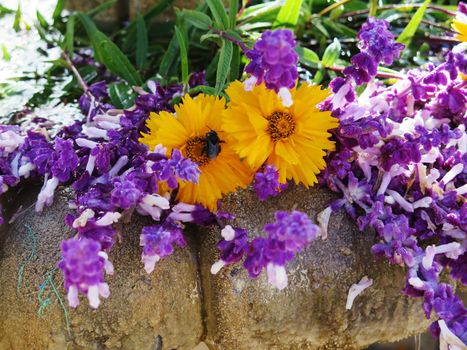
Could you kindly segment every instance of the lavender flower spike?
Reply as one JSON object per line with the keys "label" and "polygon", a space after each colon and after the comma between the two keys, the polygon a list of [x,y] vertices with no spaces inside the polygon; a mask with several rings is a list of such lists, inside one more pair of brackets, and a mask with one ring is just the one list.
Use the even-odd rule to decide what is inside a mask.
{"label": "lavender flower spike", "polygon": [[71,307],[77,307],[79,304],[78,293],[86,294],[91,308],[98,308],[100,302],[99,297],[107,298],[110,294],[108,285],[104,281],[104,269],[107,274],[113,274],[113,265],[108,261],[108,257],[106,253],[102,251],[99,243],[90,239],[83,238],[79,240],[75,239],[64,240],[61,245],[62,253],[62,260],[58,263],[58,267],[63,271],[65,283],[65,289],[67,290],[68,302]]}
{"label": "lavender flower spike", "polygon": [[219,242],[217,246],[220,251],[220,260],[213,264],[211,268],[211,274],[217,274],[221,268],[227,265],[235,263],[241,260],[246,253],[248,248],[248,235],[246,230],[238,228],[233,229],[231,225],[227,225],[221,230],[221,235],[223,239]]}
{"label": "lavender flower spike", "polygon": [[263,33],[260,39],[255,43],[254,48],[245,54],[250,59],[250,63],[245,67],[245,71],[252,76],[245,81],[245,90],[252,90],[253,86],[265,82],[267,88],[276,91],[283,102],[284,107],[290,107],[293,103],[291,95],[289,90],[295,86],[298,76],[297,66],[298,56],[295,50],[296,43],[293,32],[287,29],[278,29],[273,31],[269,30]]}

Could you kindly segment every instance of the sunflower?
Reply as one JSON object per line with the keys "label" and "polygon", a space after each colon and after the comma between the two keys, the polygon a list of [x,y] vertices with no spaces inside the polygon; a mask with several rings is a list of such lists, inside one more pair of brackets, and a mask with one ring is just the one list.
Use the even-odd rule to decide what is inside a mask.
{"label": "sunflower", "polygon": [[[150,133],[143,133],[139,141],[153,149],[160,144],[167,148],[167,154],[171,154],[173,149],[179,149],[184,156],[197,163],[201,171],[198,183],[180,182],[177,199],[183,202],[193,204],[200,204],[211,210],[216,210],[218,200],[224,195],[233,191],[238,187],[245,187],[251,182],[252,172],[250,168],[242,162],[232,148],[231,144],[221,129],[221,115],[225,108],[225,99],[201,94],[194,98],[186,94],[179,105],[175,106],[175,114],[164,111],[157,114],[152,112],[146,123]],[[221,147],[208,155],[206,148],[208,135],[216,135],[220,139],[215,143]]]}
{"label": "sunflower", "polygon": [[456,17],[453,21],[452,26],[453,29],[458,33],[456,37],[459,41],[466,42],[467,42],[467,14],[463,13],[461,10],[461,6],[467,10],[467,6],[459,4],[459,9],[457,12]]}
{"label": "sunflower", "polygon": [[294,104],[289,107],[284,107],[278,95],[272,90],[265,89],[264,84],[257,86],[251,91],[245,91],[243,83],[236,81],[229,86],[226,91],[230,99],[229,107],[224,111],[222,120],[222,128],[232,139],[232,145],[234,149],[253,169],[257,169],[265,163],[274,165],[279,173],[279,182],[284,183],[289,179],[293,179],[297,184],[301,182],[307,187],[317,182],[316,176],[325,166],[325,150],[334,150],[334,143],[328,139],[331,135],[328,130],[337,127],[339,121],[332,117],[329,111],[321,111],[315,106],[324,100],[329,94],[329,90],[321,90],[320,87],[302,83],[301,87],[290,90]]}

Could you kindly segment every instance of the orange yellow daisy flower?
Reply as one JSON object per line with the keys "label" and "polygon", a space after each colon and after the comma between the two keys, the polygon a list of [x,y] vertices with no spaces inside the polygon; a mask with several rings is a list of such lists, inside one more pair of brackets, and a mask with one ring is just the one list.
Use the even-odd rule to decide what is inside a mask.
{"label": "orange yellow daisy flower", "polygon": [[338,119],[331,117],[330,111],[321,111],[315,106],[329,96],[329,90],[321,90],[319,86],[303,84],[298,88],[290,90],[293,102],[290,107],[285,107],[275,91],[266,89],[264,84],[257,86],[251,91],[245,91],[244,85],[237,80],[227,88],[226,92],[230,98],[230,104],[223,114],[222,123],[222,128],[232,139],[232,147],[253,169],[257,169],[264,163],[273,164],[279,172],[279,181],[283,183],[291,179],[308,187],[317,182],[316,176],[326,165],[324,159],[327,150],[334,150],[334,143],[328,139],[331,135],[328,130],[338,127]]}
{"label": "orange yellow daisy flower", "polygon": [[[193,98],[185,94],[181,104],[175,106],[175,114],[164,111],[157,113],[152,113],[146,123],[149,130],[147,134],[143,133],[140,142],[149,146],[152,150],[159,144],[167,148],[167,154],[171,154],[173,149],[179,149],[184,156],[197,163],[201,171],[198,183],[180,182],[177,197],[179,201],[192,204],[200,204],[211,210],[216,210],[218,200],[224,195],[234,191],[239,187],[246,187],[252,179],[252,171],[245,163],[241,162],[221,128],[221,115],[225,108],[225,99],[201,94]],[[220,151],[208,155],[206,148],[207,137],[210,132],[215,132],[219,138]]]}
{"label": "orange yellow daisy flower", "polygon": [[452,26],[453,29],[458,33],[456,37],[459,41],[466,42],[467,42],[467,14],[461,11],[463,9],[467,10],[467,5],[460,3],[459,5],[459,9],[457,12],[456,17],[453,21]]}

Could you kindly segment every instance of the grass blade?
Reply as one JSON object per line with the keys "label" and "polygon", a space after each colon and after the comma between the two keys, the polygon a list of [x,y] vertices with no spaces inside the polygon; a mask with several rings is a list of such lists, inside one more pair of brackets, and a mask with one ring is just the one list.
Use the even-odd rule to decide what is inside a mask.
{"label": "grass blade", "polygon": [[224,87],[226,80],[228,76],[232,59],[233,51],[233,46],[232,42],[223,39],[223,43],[220,52],[219,60],[217,68],[215,89],[217,94],[221,92]]}
{"label": "grass blade", "polygon": [[227,29],[229,26],[229,20],[226,13],[225,9],[221,1],[219,0],[206,0],[207,3],[217,25],[220,29]]}
{"label": "grass blade", "polygon": [[422,6],[416,11],[414,15],[410,21],[399,36],[396,41],[403,44],[407,46],[409,45],[419,26],[423,18],[426,9],[431,2],[431,0],[425,0]]}
{"label": "grass blade", "polygon": [[281,26],[290,27],[295,27],[298,21],[300,10],[302,4],[302,0],[286,0],[284,4],[281,8],[274,24],[275,27]]}
{"label": "grass blade", "polygon": [[136,42],[136,65],[138,69],[145,69],[147,60],[148,42],[148,35],[145,21],[142,15],[138,14],[136,22],[137,33]]}
{"label": "grass blade", "polygon": [[187,47],[184,36],[179,28],[176,25],[175,30],[175,32],[177,40],[179,45],[180,51],[181,64],[182,78],[182,82],[185,84],[189,83],[188,82],[188,60]]}

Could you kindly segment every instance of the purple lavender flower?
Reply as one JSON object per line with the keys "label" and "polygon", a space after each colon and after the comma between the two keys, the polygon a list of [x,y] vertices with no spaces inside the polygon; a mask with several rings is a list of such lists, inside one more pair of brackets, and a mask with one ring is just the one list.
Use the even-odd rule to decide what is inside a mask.
{"label": "purple lavender flower", "polygon": [[277,211],[275,215],[276,222],[265,225],[264,229],[268,234],[268,238],[260,237],[254,239],[251,244],[250,249],[244,262],[244,266],[252,278],[257,277],[265,266],[267,270],[268,278],[269,283],[279,289],[284,289],[287,285],[287,276],[285,270],[285,264],[293,258],[295,254],[306,248],[319,234],[320,230],[318,226],[313,224],[309,218],[305,213],[293,210],[290,214],[282,211]]}
{"label": "purple lavender flower", "polygon": [[264,81],[268,89],[272,89],[278,92],[282,88],[292,89],[295,86],[298,75],[297,68],[298,56],[295,51],[296,44],[293,32],[287,29],[279,29],[272,31],[267,31],[262,34],[260,39],[255,43],[254,48],[245,54],[250,59],[250,63],[245,67],[245,71],[253,76],[253,80],[247,84],[253,85],[262,83]]}
{"label": "purple lavender flower", "polygon": [[96,308],[100,305],[99,297],[107,298],[110,294],[108,285],[104,281],[104,271],[109,274],[113,274],[113,266],[108,260],[107,254],[101,250],[100,244],[93,240],[84,238],[82,239],[71,239],[63,241],[61,246],[62,254],[62,260],[58,263],[58,267],[63,271],[64,277],[64,284],[68,297],[68,302],[71,307],[77,307],[79,303],[78,293],[86,294],[91,307]]}
{"label": "purple lavender flower", "polygon": [[176,244],[183,249],[186,243],[181,229],[178,225],[167,222],[165,224],[148,226],[144,227],[140,236],[140,245],[143,246],[142,262],[144,263],[146,272],[151,273],[154,269],[156,262],[165,257],[171,255],[174,251],[173,245]]}
{"label": "purple lavender flower", "polygon": [[69,180],[72,171],[76,170],[78,163],[78,158],[73,147],[73,142],[70,140],[64,140],[58,137],[55,141],[55,145],[54,152],[50,160],[51,167],[51,171],[52,175],[56,177],[61,182],[65,182]]}
{"label": "purple lavender flower", "polygon": [[223,239],[218,243],[217,247],[220,252],[220,260],[215,263],[211,268],[211,273],[217,274],[220,269],[225,266],[231,264],[239,262],[243,257],[246,253],[248,249],[248,233],[246,230],[239,228],[232,228],[229,224],[226,227],[222,229],[221,234]]}
{"label": "purple lavender flower", "polygon": [[283,184],[279,182],[279,174],[276,168],[272,165],[266,165],[259,171],[255,175],[254,188],[258,197],[262,201],[264,201],[270,197],[274,197],[278,195],[288,187],[287,183]]}
{"label": "purple lavender flower", "polygon": [[363,52],[367,52],[378,62],[383,62],[387,65],[391,65],[395,59],[399,57],[401,52],[405,47],[403,44],[394,42],[395,37],[389,30],[389,23],[385,20],[369,17],[363,25],[357,35],[357,39],[359,40],[359,47]]}
{"label": "purple lavender flower", "polygon": [[137,205],[142,196],[142,192],[135,182],[127,178],[119,179],[114,182],[114,187],[111,193],[111,203],[116,206],[123,209],[128,209]]}
{"label": "purple lavender flower", "polygon": [[159,180],[167,182],[169,188],[173,189],[177,187],[179,180],[197,183],[199,178],[200,171],[197,164],[187,158],[184,158],[179,150],[175,149],[174,148],[171,159],[163,159],[155,163],[152,168],[156,173]]}

